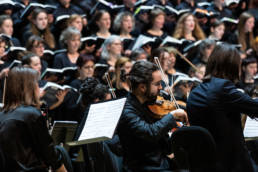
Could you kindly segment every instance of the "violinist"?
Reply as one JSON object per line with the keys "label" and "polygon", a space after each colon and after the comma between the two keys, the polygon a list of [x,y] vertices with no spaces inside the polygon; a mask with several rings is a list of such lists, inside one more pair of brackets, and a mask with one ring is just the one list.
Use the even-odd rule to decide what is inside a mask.
{"label": "violinist", "polygon": [[156,65],[147,61],[137,61],[133,66],[129,74],[129,80],[131,88],[131,92],[128,96],[127,101],[120,119],[117,130],[123,150],[123,166],[125,171],[131,171],[135,172],[142,171],[160,171],[170,171],[175,167],[170,159],[166,156],[172,153],[171,152],[168,133],[172,128],[176,127],[176,120],[187,121],[187,115],[181,108],[168,113],[160,119],[156,119],[152,117],[153,113],[148,109],[148,103],[155,102],[159,93],[162,88],[161,83],[161,73]]}
{"label": "violinist", "polygon": [[191,91],[187,103],[187,111],[189,118],[190,125],[196,125],[201,126],[209,130],[215,141],[216,145],[216,164],[213,171],[220,172],[254,172],[255,170],[252,162],[253,162],[247,150],[243,134],[243,130],[241,124],[241,113],[247,114],[251,118],[258,118],[258,99],[253,99],[236,88],[235,83],[240,79],[241,61],[238,50],[234,46],[222,43],[216,46],[209,59],[207,65],[205,76],[202,83]]}

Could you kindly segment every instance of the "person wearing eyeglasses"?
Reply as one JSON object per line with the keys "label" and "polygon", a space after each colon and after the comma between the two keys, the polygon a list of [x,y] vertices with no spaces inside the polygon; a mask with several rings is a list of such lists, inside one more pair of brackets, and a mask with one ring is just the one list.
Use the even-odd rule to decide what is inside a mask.
{"label": "person wearing eyeglasses", "polygon": [[[62,119],[71,120],[80,122],[82,117],[82,113],[80,110],[78,103],[79,93],[73,90],[71,90],[65,95],[64,100],[59,110],[58,114],[60,114],[58,118]],[[77,70],[77,78],[74,79],[69,85],[79,91],[81,87],[81,86],[85,81],[88,78],[92,78],[94,73],[94,57],[90,55],[80,55],[77,60],[76,62]]]}
{"label": "person wearing eyeglasses", "polygon": [[78,77],[71,82],[70,85],[74,88],[79,89],[81,85],[87,77],[93,77],[94,71],[94,67],[95,63],[94,58],[92,55],[80,55],[77,60],[76,63],[77,68],[78,66]]}
{"label": "person wearing eyeglasses", "polygon": [[33,52],[31,53],[35,53],[39,58],[40,56],[41,68],[42,66],[41,70],[41,73],[43,73],[46,69],[48,67],[48,63],[47,62],[44,58],[45,43],[44,39],[39,36],[35,35],[31,35],[33,36],[30,36],[27,42],[26,47],[27,50]]}
{"label": "person wearing eyeglasses", "polygon": [[158,95],[162,88],[161,83],[162,80],[161,73],[156,65],[147,61],[137,61],[133,66],[128,76],[131,88],[131,93],[128,95],[126,103],[117,128],[118,133],[123,150],[123,165],[125,171],[144,171],[148,172],[159,171],[170,171],[175,167],[171,161],[167,156],[172,153],[170,148],[168,132],[174,127],[176,126],[176,120],[179,120],[183,122],[187,122],[187,114],[182,109],[178,109],[169,113],[160,119],[153,118],[153,113],[148,108],[148,104],[155,102]]}

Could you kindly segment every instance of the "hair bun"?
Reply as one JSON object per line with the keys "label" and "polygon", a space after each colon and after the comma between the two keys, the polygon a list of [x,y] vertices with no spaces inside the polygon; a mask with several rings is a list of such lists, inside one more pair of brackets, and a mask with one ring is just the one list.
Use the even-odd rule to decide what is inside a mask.
{"label": "hair bun", "polygon": [[82,83],[80,88],[79,91],[81,94],[87,94],[93,92],[95,87],[99,84],[99,82],[96,78],[90,77],[88,78],[86,78],[83,83]]}

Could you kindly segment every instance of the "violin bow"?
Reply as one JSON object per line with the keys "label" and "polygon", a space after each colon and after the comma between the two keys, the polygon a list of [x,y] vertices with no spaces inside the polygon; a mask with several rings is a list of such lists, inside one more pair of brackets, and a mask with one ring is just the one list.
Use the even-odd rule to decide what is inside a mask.
{"label": "violin bow", "polygon": [[111,94],[113,98],[116,98],[116,93],[115,95],[114,89],[112,85],[110,77],[108,72],[106,72],[105,75],[106,80],[111,91]]}
{"label": "violin bow", "polygon": [[195,70],[200,73],[203,73],[189,60],[181,53],[177,50],[176,49],[176,53],[185,61]]}
{"label": "violin bow", "polygon": [[176,109],[179,109],[179,107],[178,103],[177,103],[172,90],[168,83],[168,82],[165,76],[164,70],[163,70],[159,60],[158,57],[154,57],[154,60],[158,67],[161,73],[162,80],[164,81],[167,88],[168,88],[171,99],[171,101],[173,101],[175,105]]}
{"label": "violin bow", "polygon": [[3,104],[5,103],[5,99],[6,89],[6,81],[7,77],[5,75],[4,79],[4,83],[3,94],[2,100]]}

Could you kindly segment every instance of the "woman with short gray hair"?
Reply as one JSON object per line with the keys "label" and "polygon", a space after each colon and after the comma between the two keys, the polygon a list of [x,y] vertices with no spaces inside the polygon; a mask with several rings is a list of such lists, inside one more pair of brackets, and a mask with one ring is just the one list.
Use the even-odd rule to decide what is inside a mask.
{"label": "woman with short gray hair", "polygon": [[110,67],[114,67],[117,60],[117,59],[121,57],[122,47],[121,38],[119,36],[115,35],[111,35],[110,37],[105,40],[101,48],[102,49],[101,54],[101,58],[100,63],[108,64]]}
{"label": "woman with short gray hair", "polygon": [[62,47],[67,48],[67,42],[68,40],[73,38],[74,36],[79,35],[81,38],[81,32],[77,29],[74,27],[69,27],[63,31],[60,36],[59,41]]}
{"label": "woman with short gray hair", "polygon": [[116,17],[114,21],[113,28],[113,30],[123,38],[132,38],[132,35],[130,34],[134,28],[135,24],[135,20],[132,14],[128,12],[120,12]]}
{"label": "woman with short gray hair", "polygon": [[66,48],[66,52],[60,53],[55,56],[53,67],[61,69],[60,68],[76,66],[76,62],[78,57],[79,57],[79,53],[78,50],[81,44],[81,35],[80,31],[73,27],[69,27],[63,31],[61,35],[59,40],[61,45],[65,48]]}

